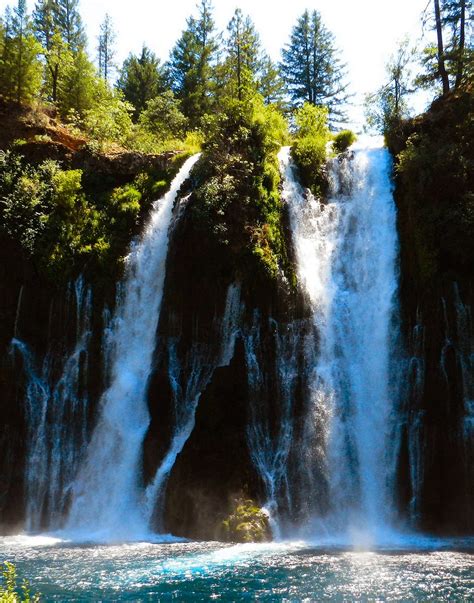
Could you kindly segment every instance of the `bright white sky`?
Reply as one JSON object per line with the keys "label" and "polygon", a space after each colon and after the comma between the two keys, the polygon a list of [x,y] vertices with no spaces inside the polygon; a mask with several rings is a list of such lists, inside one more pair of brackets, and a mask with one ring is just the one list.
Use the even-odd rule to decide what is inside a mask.
{"label": "bright white sky", "polygon": [[[334,34],[343,59],[347,63],[352,92],[356,93],[350,113],[353,121],[361,121],[361,109],[357,106],[366,92],[374,91],[384,80],[384,65],[400,39],[408,33],[415,42],[421,35],[420,15],[428,0],[214,0],[216,25],[220,29],[224,29],[237,6],[251,16],[261,37],[263,45],[275,61],[280,59],[280,48],[288,41],[292,27],[305,8],[319,10],[325,24]],[[171,48],[185,26],[186,17],[196,12],[196,0],[80,0],[80,11],[88,32],[90,49],[95,56],[96,41],[100,23],[107,11],[111,16],[117,33],[117,63],[121,63],[130,51],[137,53],[145,42],[162,60],[166,59]],[[7,4],[15,4],[16,0],[0,0],[0,7],[2,14]],[[34,0],[28,0],[29,10],[33,8]]]}

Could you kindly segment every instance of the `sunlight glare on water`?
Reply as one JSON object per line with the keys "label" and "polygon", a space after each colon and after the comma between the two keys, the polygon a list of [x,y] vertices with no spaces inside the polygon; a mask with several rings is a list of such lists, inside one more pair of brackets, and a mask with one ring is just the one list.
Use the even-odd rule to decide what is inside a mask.
{"label": "sunlight glare on water", "polygon": [[437,601],[470,600],[474,595],[474,549],[472,541],[456,542],[419,539],[420,550],[399,549],[395,550],[359,551],[320,547],[301,542],[235,545],[223,545],[219,543],[184,543],[162,544],[138,543],[107,546],[79,546],[61,542],[51,537],[20,537],[0,539],[0,556],[16,563],[21,576],[29,578],[34,588],[42,593],[46,601],[160,601],[179,600],[206,601],[210,600],[233,601],[255,600],[276,601],[326,600],[339,601]]}

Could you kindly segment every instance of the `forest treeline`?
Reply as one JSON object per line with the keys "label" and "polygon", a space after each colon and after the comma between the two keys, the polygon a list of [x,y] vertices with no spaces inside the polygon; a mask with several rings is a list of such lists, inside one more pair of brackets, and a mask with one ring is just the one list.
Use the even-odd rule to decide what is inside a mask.
{"label": "forest treeline", "polygon": [[164,146],[175,148],[172,141],[181,140],[189,133],[206,131],[211,116],[226,111],[233,102],[245,102],[258,95],[266,105],[272,105],[285,114],[305,101],[327,107],[330,119],[335,122],[344,118],[344,105],[347,98],[346,73],[331,33],[324,25],[318,12],[305,11],[293,28],[290,42],[283,50],[281,65],[276,64],[263,48],[252,20],[237,8],[224,33],[216,30],[211,0],[201,0],[195,15],[188,18],[184,30],[172,49],[165,64],[145,45],[138,54],[130,54],[118,70],[115,60],[116,35],[110,16],[105,16],[98,36],[96,64],[88,54],[86,35],[77,0],[39,0],[30,14],[25,0],[19,0],[14,8],[8,7],[1,23],[0,40],[0,92],[3,97],[21,103],[41,102],[54,106],[62,119],[101,144],[113,141],[127,147],[143,150],[158,150]]}
{"label": "forest treeline", "polygon": [[[225,112],[235,102],[245,102],[259,95],[265,104],[273,106],[285,115],[290,115],[305,102],[327,109],[329,122],[333,127],[344,121],[348,97],[348,79],[333,34],[327,29],[318,11],[305,11],[294,25],[288,42],[282,49],[280,64],[273,61],[263,47],[258,33],[250,17],[237,8],[224,32],[218,31],[215,25],[211,0],[200,0],[193,15],[187,19],[185,27],[164,64],[145,44],[138,54],[131,53],[119,68],[115,62],[117,37],[110,15],[105,16],[97,36],[96,57],[88,56],[85,28],[79,10],[79,0],[38,0],[30,13],[25,0],[19,0],[14,7],[7,7],[0,25],[0,94],[5,98],[21,103],[41,102],[55,107],[62,119],[101,145],[113,141],[126,147],[148,151],[176,147],[176,141],[191,135],[189,144],[197,143],[199,133],[205,132],[216,113]],[[436,43],[427,45],[422,54],[423,69],[414,81],[409,69],[414,57],[405,40],[387,66],[387,81],[378,91],[368,97],[368,115],[370,123],[382,130],[391,120],[405,117],[408,109],[407,98],[415,86],[433,86],[444,94],[472,79],[472,53],[469,32],[470,0],[434,0],[428,4],[423,19],[436,34]]]}

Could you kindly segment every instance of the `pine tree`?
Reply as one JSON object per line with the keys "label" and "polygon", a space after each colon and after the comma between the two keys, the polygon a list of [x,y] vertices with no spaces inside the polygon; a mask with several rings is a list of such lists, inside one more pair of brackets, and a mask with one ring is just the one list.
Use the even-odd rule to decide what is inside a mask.
{"label": "pine tree", "polygon": [[411,87],[412,76],[410,66],[415,54],[409,47],[409,42],[407,38],[400,43],[395,53],[386,65],[387,82],[373,94],[367,95],[365,101],[365,111],[368,125],[382,133],[386,133],[399,124],[401,120],[409,116],[409,108],[407,100],[410,94],[414,92]]}
{"label": "pine tree", "polygon": [[137,120],[141,112],[145,109],[147,102],[155,97],[165,89],[165,79],[159,60],[153,52],[145,46],[143,46],[140,56],[130,55],[124,62],[117,85],[118,89],[121,90],[126,100],[134,106],[134,119]]}
{"label": "pine tree", "polygon": [[443,28],[447,31],[446,46],[445,53],[447,61],[447,70],[451,74],[455,88],[459,87],[465,78],[470,62],[472,65],[472,45],[466,44],[466,29],[469,34],[469,16],[472,10],[472,3],[468,0],[442,0],[441,9],[441,19]]}
{"label": "pine tree", "polygon": [[2,53],[0,64],[0,86],[3,95],[19,103],[31,101],[34,97],[38,96],[41,84],[41,78],[42,68],[39,59],[40,47],[33,35],[31,21],[27,13],[26,0],[18,0],[17,6],[12,10],[6,10]]}
{"label": "pine tree", "polygon": [[280,73],[278,66],[272,60],[268,55],[265,55],[262,62],[262,68],[259,86],[259,90],[266,104],[274,104],[279,110],[283,112],[287,110],[286,93],[285,85]]}
{"label": "pine tree", "polygon": [[116,34],[113,28],[112,21],[109,15],[107,13],[100,27],[100,32],[98,40],[99,73],[107,83],[112,76],[115,66],[114,60],[115,56],[114,44],[116,39]]}
{"label": "pine tree", "polygon": [[82,120],[87,111],[92,109],[96,101],[96,94],[98,86],[96,71],[85,50],[80,50],[76,53],[71,55],[71,59],[65,66],[63,77],[60,84],[57,103],[61,113],[64,118]]}
{"label": "pine tree", "polygon": [[74,54],[79,52],[85,49],[87,41],[81,17],[78,10],[79,0],[56,0],[57,9],[57,25],[69,50]]}
{"label": "pine tree", "polygon": [[450,89],[449,79],[446,67],[446,60],[444,48],[441,14],[439,0],[434,0],[435,25],[437,34],[437,52],[438,72],[442,82],[443,94],[447,94]]}
{"label": "pine tree", "polygon": [[306,101],[312,104],[327,107],[329,111],[331,121],[340,121],[345,117],[342,108],[347,99],[345,77],[345,66],[341,64],[334,42],[334,35],[323,25],[320,14],[316,11],[310,13],[306,10],[298,20],[292,31],[290,42],[282,51],[281,73],[288,87],[289,93],[295,106],[299,106]]}
{"label": "pine tree", "polygon": [[224,70],[227,92],[230,96],[241,101],[245,95],[256,91],[264,65],[264,59],[259,36],[252,21],[249,16],[244,16],[240,8],[236,10],[227,28],[228,34],[226,45],[227,55],[223,66]]}
{"label": "pine tree", "polygon": [[173,91],[180,100],[183,112],[193,125],[199,125],[201,118],[211,110],[212,98],[212,92],[215,86],[213,79],[213,74],[218,44],[216,39],[211,0],[202,0],[198,6],[199,14],[197,18],[191,17],[187,19],[187,27],[184,31],[172,50],[167,66]]}
{"label": "pine tree", "polygon": [[468,0],[434,0],[429,11],[428,6],[423,15],[423,25],[429,24],[430,28],[436,32],[436,44],[427,46],[423,51],[423,57],[422,62],[425,69],[424,73],[420,75],[417,81],[420,86],[431,87],[436,83],[440,84],[442,94],[446,95],[453,88],[457,88],[463,84],[472,80],[474,65],[472,46],[465,41],[469,39],[469,28],[468,16],[472,8],[472,2]]}
{"label": "pine tree", "polygon": [[37,39],[42,46],[45,60],[45,85],[47,97],[54,103],[57,101],[59,79],[62,72],[61,68],[64,62],[68,60],[67,49],[60,32],[58,24],[58,6],[56,0],[39,0],[36,5],[33,15],[34,27],[35,34]]}

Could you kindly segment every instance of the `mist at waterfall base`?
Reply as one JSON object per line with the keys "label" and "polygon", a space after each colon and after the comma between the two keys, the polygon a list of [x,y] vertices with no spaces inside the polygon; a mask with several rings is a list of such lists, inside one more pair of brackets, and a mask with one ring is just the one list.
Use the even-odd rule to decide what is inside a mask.
{"label": "mist at waterfall base", "polygon": [[[473,596],[474,544],[472,540],[439,540],[414,534],[397,522],[393,496],[398,447],[400,370],[398,321],[396,216],[390,181],[390,157],[378,140],[358,142],[350,156],[329,163],[331,194],[324,204],[300,188],[286,147],[279,156],[283,177],[283,197],[288,207],[299,278],[313,314],[304,341],[299,341],[297,325],[281,334],[274,328],[281,344],[278,377],[283,404],[282,423],[277,438],[266,431],[266,416],[251,412],[248,439],[251,456],[264,485],[275,541],[267,544],[232,545],[188,542],[151,532],[150,521],[169,473],[192,431],[200,394],[209,382],[215,368],[230,363],[237,336],[244,342],[250,389],[258,396],[261,379],[258,321],[249,329],[238,331],[242,310],[238,283],[229,287],[224,315],[218,318],[217,333],[221,340],[211,360],[196,355],[192,380],[179,400],[182,408],[169,449],[148,487],[140,483],[140,456],[149,421],[146,393],[159,318],[173,205],[180,187],[198,157],[188,160],[167,194],[156,206],[142,238],[132,251],[116,312],[107,330],[109,385],[103,396],[98,421],[88,445],[75,462],[70,511],[64,524],[52,522],[49,534],[0,538],[0,557],[17,563],[18,569],[48,601],[251,600],[285,601],[304,600],[466,600]],[[304,433],[296,449],[299,479],[290,476],[290,451],[294,434],[292,414],[296,348],[303,345],[305,350],[308,388]],[[29,529],[35,529],[34,515],[51,488],[35,483],[34,473],[40,465],[37,450],[33,449]],[[280,510],[282,495],[289,510],[297,499],[306,501],[305,514],[293,523]],[[37,374],[31,381],[31,396],[44,392]],[[28,360],[27,349],[17,340],[14,347]]]}

